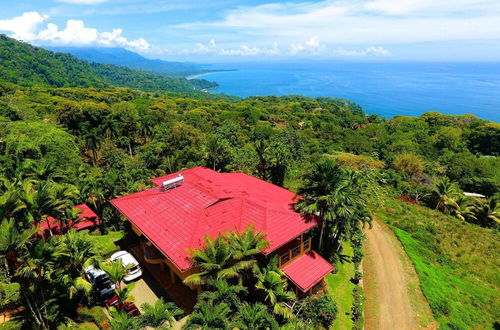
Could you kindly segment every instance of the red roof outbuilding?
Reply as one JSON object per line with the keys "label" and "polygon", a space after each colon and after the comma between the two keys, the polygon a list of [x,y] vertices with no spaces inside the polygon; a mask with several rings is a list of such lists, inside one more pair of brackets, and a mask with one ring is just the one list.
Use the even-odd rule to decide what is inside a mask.
{"label": "red roof outbuilding", "polygon": [[314,251],[310,251],[288,263],[282,269],[285,274],[302,292],[306,292],[318,283],[328,274],[334,270],[334,267],[327,261]]}
{"label": "red roof outbuilding", "polygon": [[[265,237],[270,244],[263,254],[268,254],[317,225],[316,219],[308,219],[296,212],[293,207],[296,197],[295,193],[257,178],[241,173],[221,173],[202,167],[197,167],[150,180],[156,187],[112,200],[111,203],[161,251],[171,261],[183,272],[193,267],[188,255],[188,249],[203,248],[205,235],[213,238],[226,231],[235,231],[240,232],[253,224],[254,230],[265,233]],[[177,177],[180,173],[185,178],[180,186],[167,190],[163,189],[162,182]]]}
{"label": "red roof outbuilding", "polygon": [[[74,224],[69,222],[69,228],[73,228],[77,230],[81,230],[91,228],[101,224],[101,219],[85,204],[81,204],[74,207],[76,209],[83,211],[79,215],[79,220]],[[59,233],[60,229],[59,223],[56,219],[52,217],[48,217],[49,223],[50,223],[50,227],[53,233]],[[38,225],[44,232],[49,230],[49,225],[48,227],[47,221],[43,221]]]}

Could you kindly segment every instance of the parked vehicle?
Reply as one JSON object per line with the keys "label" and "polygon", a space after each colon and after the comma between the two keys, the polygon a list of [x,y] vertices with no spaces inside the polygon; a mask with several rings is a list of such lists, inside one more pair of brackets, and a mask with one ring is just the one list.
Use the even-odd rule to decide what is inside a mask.
{"label": "parked vehicle", "polygon": [[96,294],[98,298],[104,301],[110,298],[114,295],[115,289],[115,285],[111,281],[107,273],[100,269],[96,268],[92,265],[84,269],[84,272],[87,279],[92,285],[94,293]]}
{"label": "parked vehicle", "polygon": [[107,300],[106,299],[106,304],[108,308],[113,306],[116,310],[125,312],[130,316],[137,316],[141,314],[139,310],[135,304],[131,302],[120,303],[120,302],[117,295],[114,295],[114,296]]}
{"label": "parked vehicle", "polygon": [[139,310],[134,303],[130,302],[127,302],[123,304],[121,310],[125,311],[129,316],[137,316],[141,315],[141,314]]}
{"label": "parked vehicle", "polygon": [[138,262],[129,252],[125,251],[120,251],[113,254],[110,259],[113,262],[121,261],[124,266],[131,265],[127,273],[124,277],[124,282],[129,282],[134,280],[142,276],[142,270]]}

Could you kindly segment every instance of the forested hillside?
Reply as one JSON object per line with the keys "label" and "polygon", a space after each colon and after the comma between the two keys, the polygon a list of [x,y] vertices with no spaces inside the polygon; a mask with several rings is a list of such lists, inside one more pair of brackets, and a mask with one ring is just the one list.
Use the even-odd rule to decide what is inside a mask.
{"label": "forested hillside", "polygon": [[[294,186],[303,169],[308,167],[319,157],[328,156],[344,166],[359,170],[380,170],[381,181],[418,202],[433,203],[431,195],[435,183],[445,176],[457,184],[456,188],[495,197],[499,191],[500,173],[499,147],[500,132],[499,125],[470,116],[455,116],[428,113],[420,117],[397,117],[390,120],[365,115],[359,107],[347,101],[325,98],[313,99],[299,96],[279,97],[252,97],[241,101],[205,100],[174,96],[165,96],[127,89],[41,88],[20,87],[3,83],[0,87],[0,114],[2,120],[3,162],[2,168],[13,169],[12,161],[21,161],[20,155],[40,160],[49,149],[38,146],[30,137],[26,141],[33,145],[23,152],[27,146],[20,144],[23,136],[21,121],[37,126],[47,126],[47,132],[54,130],[69,133],[79,149],[81,157],[73,157],[72,161],[97,166],[105,166],[107,177],[120,163],[130,170],[118,180],[124,180],[137,170],[142,173],[136,180],[194,165],[203,165],[223,171],[240,170],[259,175],[276,183]],[[113,186],[113,192],[109,197],[128,191],[134,180]],[[66,172],[64,160],[53,164]],[[16,142],[16,148],[6,142],[12,137]],[[26,134],[32,134],[32,126],[26,125]],[[61,148],[67,148],[74,144],[63,142]],[[113,154],[113,162],[106,158]],[[9,133],[16,127],[15,133]]]}
{"label": "forested hillside", "polygon": [[215,88],[217,84],[204,80],[189,80],[178,77],[171,77],[108,64],[91,63],[78,59],[71,55],[63,53],[56,53],[40,48],[0,35],[0,80],[24,86],[65,87],[103,87],[120,86],[152,91],[163,91],[186,92]]}
{"label": "forested hillside", "polygon": [[125,66],[139,70],[153,72],[173,76],[185,76],[202,73],[209,71],[199,64],[186,62],[174,62],[159,60],[154,60],[146,58],[138,54],[122,48],[85,47],[43,47],[49,50],[56,52],[70,53],[80,59],[90,62],[109,64],[120,66]]}

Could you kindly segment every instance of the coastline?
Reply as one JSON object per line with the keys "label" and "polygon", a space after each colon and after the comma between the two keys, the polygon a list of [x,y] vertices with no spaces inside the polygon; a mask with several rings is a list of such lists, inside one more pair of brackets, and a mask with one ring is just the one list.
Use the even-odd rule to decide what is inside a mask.
{"label": "coastline", "polygon": [[218,73],[233,71],[239,71],[235,69],[231,70],[222,70],[212,71],[196,74],[190,75],[185,77],[185,79],[190,80],[194,79],[198,79],[198,78],[206,76],[211,74]]}

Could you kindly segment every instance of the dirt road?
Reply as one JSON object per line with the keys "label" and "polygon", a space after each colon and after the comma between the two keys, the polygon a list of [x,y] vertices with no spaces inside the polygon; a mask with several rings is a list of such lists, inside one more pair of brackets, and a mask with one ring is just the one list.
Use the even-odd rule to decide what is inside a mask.
{"label": "dirt road", "polygon": [[412,329],[434,327],[427,324],[432,317],[427,303],[418,286],[418,278],[412,265],[399,242],[390,229],[378,221],[374,221],[372,229],[365,230],[368,239],[365,245],[365,256],[363,264],[364,278],[363,283],[367,300],[365,304],[365,329]]}

